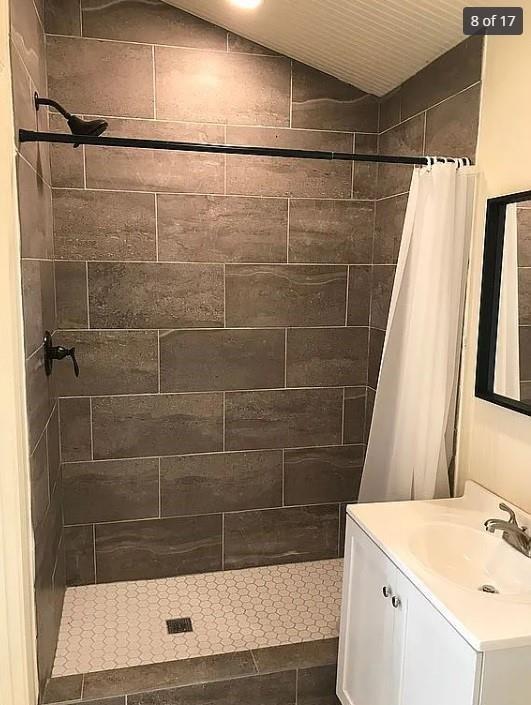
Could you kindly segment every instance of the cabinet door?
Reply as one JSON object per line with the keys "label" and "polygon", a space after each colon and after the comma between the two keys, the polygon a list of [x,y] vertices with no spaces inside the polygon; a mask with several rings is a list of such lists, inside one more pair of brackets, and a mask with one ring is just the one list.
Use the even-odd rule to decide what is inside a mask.
{"label": "cabinet door", "polygon": [[397,610],[403,614],[402,625],[403,660],[400,690],[400,705],[474,705],[478,702],[479,681],[481,666],[481,657],[459,634],[407,578],[397,571],[396,591],[400,599],[400,605]]}
{"label": "cabinet door", "polygon": [[396,634],[394,628],[396,610],[392,606],[390,597],[384,597],[383,588],[393,589],[398,571],[387,557],[351,519],[347,517],[347,526],[345,550],[345,559],[338,670],[338,697],[344,705],[398,705],[398,679],[395,664],[401,664],[401,644],[395,640]]}

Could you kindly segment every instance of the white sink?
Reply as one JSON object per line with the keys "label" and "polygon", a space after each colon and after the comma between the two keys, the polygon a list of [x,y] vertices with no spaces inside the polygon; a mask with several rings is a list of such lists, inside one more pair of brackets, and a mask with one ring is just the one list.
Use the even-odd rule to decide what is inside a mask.
{"label": "white sink", "polygon": [[418,528],[410,535],[410,551],[428,569],[464,588],[481,592],[484,585],[494,588],[497,592],[488,596],[492,599],[501,599],[519,602],[531,602],[531,560],[517,551],[502,540],[500,534],[495,535],[469,526],[442,522],[431,522]]}

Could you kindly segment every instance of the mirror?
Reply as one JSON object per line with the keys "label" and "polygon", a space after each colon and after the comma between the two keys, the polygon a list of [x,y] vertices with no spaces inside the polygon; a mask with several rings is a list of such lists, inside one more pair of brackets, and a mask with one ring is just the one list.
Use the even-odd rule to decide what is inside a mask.
{"label": "mirror", "polygon": [[531,190],[487,200],[487,209],[479,331],[476,384],[476,396],[531,416]]}

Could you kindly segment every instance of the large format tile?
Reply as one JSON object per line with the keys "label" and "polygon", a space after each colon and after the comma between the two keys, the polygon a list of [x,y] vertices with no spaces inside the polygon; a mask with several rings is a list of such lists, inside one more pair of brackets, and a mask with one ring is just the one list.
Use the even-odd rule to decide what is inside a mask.
{"label": "large format tile", "polygon": [[374,206],[372,202],[358,201],[302,199],[294,199],[290,201],[289,236],[289,261],[307,263],[335,263],[342,264],[357,263],[366,264],[371,261],[371,253],[374,218]]}
{"label": "large format tile", "polygon": [[372,389],[376,389],[378,381],[385,337],[385,332],[375,328],[370,328],[369,351],[369,359],[368,384]]}
{"label": "large format tile", "polygon": [[223,270],[221,265],[165,263],[88,263],[90,320],[93,328],[143,328],[218,327],[223,325]]}
{"label": "large format tile", "polygon": [[343,325],[345,318],[347,269],[343,266],[309,265],[226,265],[226,321],[228,326],[286,326]]}
{"label": "large format tile", "polygon": [[24,324],[24,339],[26,356],[30,355],[42,345],[45,330],[53,331],[55,327],[55,294],[53,261],[23,260],[21,264]]}
{"label": "large format tile", "polygon": [[91,584],[95,582],[94,538],[92,525],[64,527],[64,535],[66,558],[66,576],[67,584],[71,586]]}
{"label": "large format tile", "polygon": [[531,326],[527,325],[519,325],[519,365],[520,381],[526,381],[531,380]]}
{"label": "large format tile", "polygon": [[352,502],[357,499],[363,466],[364,452],[364,445],[355,446],[335,446],[324,448],[310,448],[285,451],[284,490],[284,501],[286,505],[296,505],[329,502]]}
{"label": "large format tile", "polygon": [[149,393],[158,391],[158,331],[68,331],[55,333],[54,344],[70,348],[75,347],[75,353],[80,369],[80,376],[75,378],[70,359],[54,363],[54,373],[57,393],[60,397]]}
{"label": "large format tile", "polygon": [[[378,163],[367,161],[360,161],[353,164],[353,186],[352,197],[356,199],[375,199],[377,196],[377,187]],[[361,155],[374,155],[378,153],[378,136],[374,134],[356,133],[355,138],[355,153]]]}
{"label": "large format tile", "polygon": [[227,48],[229,52],[265,55],[267,56],[276,55],[278,53],[266,47],[251,41],[241,36],[228,32],[227,43]]}
{"label": "large format tile", "polygon": [[[285,57],[278,57],[216,52],[199,52],[183,48],[173,48],[156,46],[155,51],[156,83],[156,101],[157,117],[161,119],[254,125],[289,126],[290,112],[290,60]],[[209,77],[205,81],[205,71]]]}
{"label": "large format tile", "polygon": [[137,0],[133,2],[120,2],[102,3],[98,0],[81,0],[83,12],[83,36],[146,43],[221,50],[226,50],[226,30],[158,0]]}
{"label": "large format tile", "polygon": [[[415,156],[421,156],[423,152],[424,130],[424,115],[418,115],[396,126],[381,134],[379,138],[379,151],[380,155]],[[378,189],[380,198],[408,191],[411,180],[412,171],[413,167],[406,165],[380,163],[378,171]]]}
{"label": "large format tile", "polygon": [[151,47],[142,45],[77,38],[50,36],[47,41],[48,85],[49,94],[71,112],[78,114],[97,114],[122,117],[154,118],[153,60]]}
{"label": "large format tile", "polygon": [[192,391],[235,390],[284,387],[284,373],[285,357],[284,330],[275,330],[219,329],[221,330],[179,331],[162,332],[160,340],[160,383],[162,392]]}
{"label": "large format tile", "polygon": [[43,705],[58,703],[63,703],[66,701],[81,700],[83,674],[69,676],[56,678],[51,679],[46,688],[42,701]]}
{"label": "large format tile", "polygon": [[285,390],[249,392],[230,392],[226,394],[225,409],[226,448],[233,450],[244,449],[281,448],[337,444],[341,438],[342,389],[289,389]]}
{"label": "large format tile", "polygon": [[[84,157],[85,147],[82,146],[76,149],[67,144],[50,144],[50,158],[51,182],[54,187],[84,188],[85,184],[85,172]],[[66,130],[64,118],[57,113],[49,113],[49,131],[62,133]]]}
{"label": "large format tile", "polygon": [[132,460],[103,461],[63,464],[63,506],[64,520],[67,525],[148,518],[159,516],[159,464],[158,459],[138,459]]}
{"label": "large format tile", "polygon": [[370,310],[371,280],[371,267],[362,265],[350,265],[348,275],[348,288],[347,325],[354,326],[367,326],[369,322]]}
{"label": "large format tile", "polygon": [[290,563],[309,560],[318,560],[337,556],[338,543],[338,505],[319,505],[317,506],[293,507],[227,514],[224,523],[224,550],[225,568],[231,569],[270,564]]}
{"label": "large format tile", "polygon": [[38,350],[31,357],[26,360],[26,398],[30,452],[33,450],[43,431],[53,409],[55,399],[53,378],[46,375],[42,350]]}
{"label": "large format tile", "polygon": [[401,120],[401,85],[381,97],[379,103],[379,131],[382,132],[398,124]]}
{"label": "large format tile", "polygon": [[518,319],[520,325],[531,325],[531,268],[527,267],[518,267]]}
{"label": "large format tile", "polygon": [[517,226],[518,236],[517,241],[518,255],[518,266],[523,267],[527,267],[531,266],[531,209],[530,205],[526,204],[525,207],[517,207]]}
{"label": "large format tile", "polygon": [[252,649],[253,657],[259,672],[264,673],[297,668],[309,668],[315,666],[337,664],[338,639],[331,639],[323,639],[259,649]]}
{"label": "large format tile", "polygon": [[222,536],[222,523],[220,515],[209,515],[106,524],[96,525],[96,566],[98,582],[110,582],[151,578],[159,578],[178,575],[219,570],[221,566]]}
{"label": "large format tile", "polygon": [[222,450],[222,395],[214,393],[206,394],[154,395],[100,398],[93,399],[93,418],[94,458],[101,459],[171,455],[186,453],[216,452]]}
{"label": "large format tile", "polygon": [[11,18],[11,37],[14,44],[30,74],[37,91],[45,93],[46,83],[46,65],[44,60],[45,52],[44,32],[34,3],[30,0],[18,0],[10,4]]}
{"label": "large format tile", "polygon": [[194,195],[159,195],[157,199],[159,259],[163,261],[246,262],[286,262],[287,222],[287,201],[283,199]]}
{"label": "large format tile", "polygon": [[151,194],[72,190],[56,190],[53,195],[55,257],[59,259],[72,260],[156,260],[156,248],[155,196]]}
{"label": "large format tile", "polygon": [[33,529],[36,529],[41,523],[45,515],[49,505],[49,484],[47,460],[46,434],[43,434],[30,457],[30,480],[31,502],[31,517]]}
{"label": "large format tile", "polygon": [[54,265],[55,271],[57,327],[65,329],[88,328],[87,285],[87,267],[85,262],[69,262],[55,261]]}
{"label": "large format tile", "polygon": [[57,34],[71,36],[81,36],[81,9],[79,0],[47,0],[44,4],[44,27],[47,34]]}
{"label": "large format tile", "polygon": [[480,88],[478,84],[427,111],[426,120],[426,127],[425,150],[427,154],[436,154],[462,156],[474,160],[476,151],[479,118]]}
{"label": "large format tile", "polygon": [[46,428],[46,434],[49,487],[51,497],[60,483],[61,475],[60,438],[60,422],[58,405],[56,404]]}
{"label": "large format tile", "polygon": [[402,234],[404,220],[407,203],[407,195],[402,195],[377,201],[376,206],[374,241],[373,260],[374,264],[396,264],[398,257]]}
{"label": "large format tile", "polygon": [[[113,147],[86,147],[86,179],[88,188],[159,192],[224,193],[224,155],[214,154]],[[223,126],[203,124],[137,120],[109,120],[109,128],[105,135],[110,136],[157,140],[210,143],[224,143]]]}
{"label": "large format tile", "polygon": [[61,436],[61,455],[63,462],[86,460],[91,460],[91,445],[90,408],[90,399],[86,398],[65,398],[59,400]]}
{"label": "large format tile", "polygon": [[378,132],[378,103],[376,98],[355,87],[299,62],[293,62],[292,109],[292,126],[296,128],[309,128],[325,130],[344,130],[354,132]]}
{"label": "large format tile", "polygon": [[184,456],[161,459],[161,516],[170,516],[235,511],[280,506],[282,502],[282,451],[266,451],[262,452],[230,453],[195,456]]}
{"label": "large format tile", "polygon": [[366,383],[367,371],[368,328],[363,327],[345,328],[335,328],[287,329],[287,387],[352,386]]}
{"label": "large format tile", "polygon": [[349,444],[356,444],[363,443],[365,439],[364,431],[365,427],[366,405],[366,388],[362,386],[356,387],[346,388],[344,392],[344,408],[343,431],[343,442]]}
{"label": "large format tile", "polygon": [[298,674],[297,705],[341,705],[339,700],[336,695],[336,689],[337,669],[336,665],[325,665],[300,670]]}
{"label": "large format tile", "polygon": [[19,156],[17,162],[21,254],[22,258],[43,259],[53,259],[53,231],[52,198],[51,190],[29,163]]}
{"label": "large format tile", "polygon": [[[352,189],[352,163],[343,161],[283,158],[237,155],[228,155],[227,160],[227,194],[250,194],[266,196],[280,196],[326,198],[350,198]],[[261,146],[307,150],[320,150],[352,153],[353,143],[352,134],[320,131],[227,126],[226,139],[228,144]]]}
{"label": "large format tile", "polygon": [[395,273],[395,267],[391,265],[374,265],[372,274],[371,309],[371,326],[386,330]]}

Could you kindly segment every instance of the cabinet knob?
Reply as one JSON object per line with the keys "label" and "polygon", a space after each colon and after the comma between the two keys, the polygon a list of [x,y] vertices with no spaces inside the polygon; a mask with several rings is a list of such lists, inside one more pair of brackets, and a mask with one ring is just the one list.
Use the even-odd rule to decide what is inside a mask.
{"label": "cabinet knob", "polygon": [[388,598],[392,596],[392,592],[390,588],[388,586],[384,586],[382,589],[383,596],[386,598]]}
{"label": "cabinet knob", "polygon": [[392,599],[392,604],[394,608],[399,608],[401,605],[401,601],[399,597],[395,596],[393,596]]}

